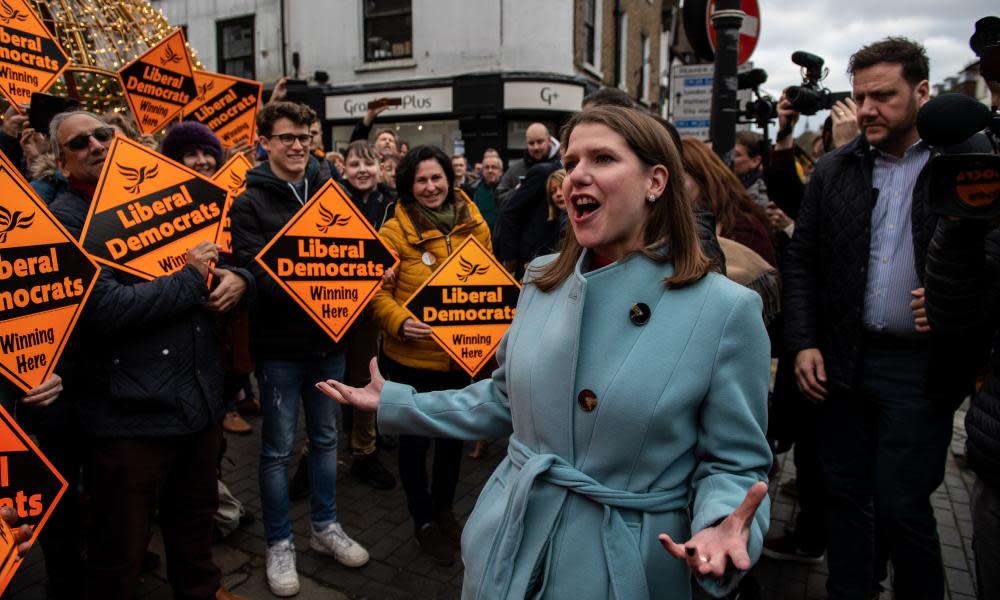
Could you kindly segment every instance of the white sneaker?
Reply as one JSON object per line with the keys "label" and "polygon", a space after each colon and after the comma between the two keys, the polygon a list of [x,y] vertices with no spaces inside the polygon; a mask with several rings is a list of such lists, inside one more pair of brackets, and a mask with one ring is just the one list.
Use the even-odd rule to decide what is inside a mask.
{"label": "white sneaker", "polygon": [[274,544],[267,549],[266,566],[266,574],[267,582],[272,593],[280,597],[286,597],[298,594],[300,587],[299,579],[296,569],[296,559],[294,543],[289,539]]}
{"label": "white sneaker", "polygon": [[310,547],[317,552],[333,556],[338,562],[349,567],[361,567],[369,561],[369,553],[359,544],[347,535],[339,523],[333,522],[320,532],[313,527],[311,536]]}

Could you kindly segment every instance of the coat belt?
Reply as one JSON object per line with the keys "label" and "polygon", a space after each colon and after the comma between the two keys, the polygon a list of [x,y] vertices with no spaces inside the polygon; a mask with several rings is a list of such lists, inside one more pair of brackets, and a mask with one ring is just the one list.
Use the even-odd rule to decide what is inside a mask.
{"label": "coat belt", "polygon": [[[650,492],[632,492],[608,488],[574,467],[557,455],[536,453],[512,436],[509,441],[508,456],[519,471],[514,481],[508,483],[509,495],[506,509],[491,548],[477,595],[477,600],[525,600],[534,575],[543,567],[540,563],[560,520],[563,507],[570,491],[603,506],[604,515],[601,531],[602,550],[607,564],[611,597],[617,600],[648,600],[649,595],[644,564],[638,545],[620,513],[620,509],[659,513],[681,510],[687,507],[689,502],[687,488]],[[525,530],[525,518],[531,518],[530,532]]]}

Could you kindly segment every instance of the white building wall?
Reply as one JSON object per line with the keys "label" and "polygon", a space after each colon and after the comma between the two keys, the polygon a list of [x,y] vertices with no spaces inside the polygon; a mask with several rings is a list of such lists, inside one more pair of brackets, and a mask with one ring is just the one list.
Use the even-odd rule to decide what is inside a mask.
{"label": "white building wall", "polygon": [[[301,79],[309,78],[317,70],[327,71],[334,86],[456,76],[472,72],[529,71],[573,75],[573,0],[413,0],[413,59],[369,64],[363,63],[363,33],[362,0],[285,0],[286,22],[286,61],[289,75],[292,71],[292,53],[299,52]],[[259,80],[270,83],[282,74],[280,1],[276,0],[160,0],[153,2],[174,25],[186,25],[189,41],[207,68],[216,70],[216,22],[254,13],[256,33],[256,73]]]}

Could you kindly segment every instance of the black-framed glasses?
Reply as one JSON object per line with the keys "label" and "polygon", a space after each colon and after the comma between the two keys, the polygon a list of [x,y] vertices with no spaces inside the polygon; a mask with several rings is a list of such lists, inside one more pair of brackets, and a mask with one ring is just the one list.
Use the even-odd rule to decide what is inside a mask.
{"label": "black-framed glasses", "polygon": [[99,143],[106,143],[113,139],[115,131],[112,127],[99,127],[88,133],[78,135],[72,138],[63,144],[67,148],[74,151],[78,151],[84,149],[89,145],[91,136]]}
{"label": "black-framed glasses", "polygon": [[272,139],[277,138],[284,146],[288,147],[292,146],[295,141],[298,141],[303,147],[307,147],[311,144],[312,138],[312,134],[297,134],[286,133],[282,134],[276,134],[269,136]]}

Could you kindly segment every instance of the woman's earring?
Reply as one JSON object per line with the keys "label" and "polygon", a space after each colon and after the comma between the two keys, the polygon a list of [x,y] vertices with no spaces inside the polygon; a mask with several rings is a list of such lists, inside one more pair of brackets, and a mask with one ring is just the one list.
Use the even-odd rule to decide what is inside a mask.
{"label": "woman's earring", "polygon": [[655,203],[656,199],[656,198],[655,194],[651,193],[647,195],[646,199],[648,203]]}

